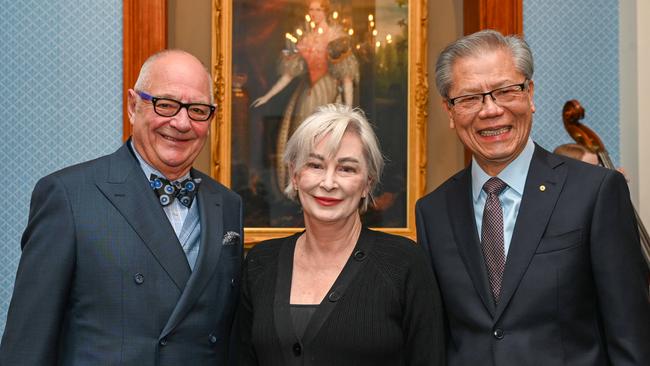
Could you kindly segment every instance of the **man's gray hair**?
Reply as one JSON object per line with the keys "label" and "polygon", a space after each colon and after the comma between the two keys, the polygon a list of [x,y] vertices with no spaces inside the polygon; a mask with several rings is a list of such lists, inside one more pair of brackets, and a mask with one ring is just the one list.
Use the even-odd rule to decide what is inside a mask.
{"label": "man's gray hair", "polygon": [[512,56],[516,69],[528,80],[532,79],[534,71],[534,66],[532,52],[525,40],[515,35],[504,36],[499,32],[492,30],[484,30],[466,36],[459,39],[450,44],[442,51],[437,60],[435,73],[437,89],[443,98],[448,99],[450,90],[453,82],[452,77],[452,69],[455,62],[459,59],[474,56],[491,51],[504,50],[509,51]]}
{"label": "man's gray hair", "polygon": [[[289,139],[284,154],[283,160],[287,167],[291,177],[302,169],[316,146],[323,138],[328,137],[325,153],[329,157],[333,157],[339,149],[344,133],[349,132],[357,134],[361,141],[368,172],[368,195],[361,200],[359,207],[360,213],[366,212],[369,204],[374,202],[373,191],[379,182],[384,165],[384,158],[381,152],[377,137],[371,125],[367,120],[362,110],[339,104],[328,104],[318,108],[317,112],[311,115],[304,120]],[[285,195],[295,202],[298,197],[291,178],[284,190]]]}
{"label": "man's gray hair", "polygon": [[147,58],[141,67],[138,78],[135,83],[134,90],[139,91],[146,91],[149,87],[151,82],[150,77],[151,66],[158,60],[166,56],[173,54],[183,54],[192,57],[203,66],[207,76],[209,91],[210,103],[214,104],[213,82],[210,73],[203,63],[195,56],[188,52],[180,49],[164,49],[153,54]]}

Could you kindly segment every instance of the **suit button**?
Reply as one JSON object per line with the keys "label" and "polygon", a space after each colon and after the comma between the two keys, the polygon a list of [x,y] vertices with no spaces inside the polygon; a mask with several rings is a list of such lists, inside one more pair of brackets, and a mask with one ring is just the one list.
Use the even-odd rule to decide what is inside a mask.
{"label": "suit button", "polygon": [[231,278],[231,287],[233,287],[234,289],[235,285],[235,279],[233,278]]}
{"label": "suit button", "polygon": [[216,343],[218,339],[217,338],[214,334],[210,334],[209,337],[209,341],[211,344],[215,344]]}
{"label": "suit button", "polygon": [[299,343],[295,343],[293,346],[293,352],[296,357],[300,356],[301,354],[302,349],[300,344]]}
{"label": "suit button", "polygon": [[341,295],[335,290],[328,295],[328,300],[331,302],[336,302],[340,299]]}
{"label": "suit button", "polygon": [[159,341],[159,345],[162,346],[166,346],[168,342],[166,337],[164,338],[163,338]]}
{"label": "suit button", "polygon": [[136,284],[140,285],[144,283],[144,275],[143,275],[140,273],[136,273],[134,276],[134,280]]}
{"label": "suit button", "polygon": [[366,254],[365,252],[361,250],[358,250],[354,252],[353,257],[355,260],[360,262],[366,259]]}
{"label": "suit button", "polygon": [[504,337],[504,331],[502,329],[498,328],[496,328],[493,333],[494,337],[499,340],[503,339]]}

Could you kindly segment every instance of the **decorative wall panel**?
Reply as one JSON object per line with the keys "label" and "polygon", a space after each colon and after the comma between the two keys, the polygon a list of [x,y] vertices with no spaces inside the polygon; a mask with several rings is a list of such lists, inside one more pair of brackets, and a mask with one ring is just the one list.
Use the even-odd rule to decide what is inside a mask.
{"label": "decorative wall panel", "polygon": [[535,98],[537,110],[534,119],[532,137],[541,145],[550,150],[558,145],[573,141],[565,131],[562,122],[561,111],[565,102],[570,99],[578,99],[586,110],[586,116],[582,121],[600,136],[614,161],[618,166],[620,133],[619,110],[619,6],[617,0],[524,0],[524,35],[533,50],[535,61]]}
{"label": "decorative wall panel", "polygon": [[49,1],[26,0],[20,1],[2,0],[0,6],[0,140],[2,144],[0,151],[1,170],[0,181],[4,198],[3,208],[0,212],[0,334],[4,330],[6,315],[20,254],[20,237],[26,224],[31,190],[39,178],[65,166],[91,159],[115,150],[121,144],[122,120],[122,2],[114,0],[76,1],[67,0]]}

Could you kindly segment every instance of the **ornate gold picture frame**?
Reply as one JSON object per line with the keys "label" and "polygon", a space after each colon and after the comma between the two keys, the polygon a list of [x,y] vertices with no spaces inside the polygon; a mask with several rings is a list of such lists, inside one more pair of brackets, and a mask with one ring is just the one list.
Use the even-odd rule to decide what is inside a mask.
{"label": "ornate gold picture frame", "polygon": [[[242,195],[245,205],[245,239],[248,247],[262,240],[289,235],[300,230],[302,216],[299,206],[282,197],[283,175],[279,161],[282,151],[282,137],[291,123],[301,123],[295,116],[301,104],[313,97],[309,89],[328,76],[333,86],[339,93],[337,101],[360,107],[374,126],[388,162],[377,195],[378,206],[363,216],[364,224],[383,231],[415,238],[414,206],[417,199],[424,194],[426,173],[426,133],[428,96],[426,34],[427,25],[426,0],[344,0],[334,1],[272,0],[214,0],[212,6],[212,72],[214,79],[214,92],[218,110],[211,128],[211,175]],[[309,40],[317,40],[328,34],[326,53],[313,59],[306,52]],[[327,19],[321,20],[308,14],[313,2],[323,6]],[[292,75],[287,83],[278,81],[286,74]],[[352,79],[352,92],[345,84]],[[347,81],[340,75],[349,75]]]}

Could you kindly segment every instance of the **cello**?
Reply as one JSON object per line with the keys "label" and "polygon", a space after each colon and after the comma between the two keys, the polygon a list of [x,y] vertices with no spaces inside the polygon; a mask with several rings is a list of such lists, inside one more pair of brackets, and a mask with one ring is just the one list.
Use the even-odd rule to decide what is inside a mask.
{"label": "cello", "polygon": [[[585,113],[584,109],[578,101],[574,99],[566,102],[563,108],[562,114],[564,126],[568,133],[576,142],[597,155],[600,162],[604,167],[611,169],[616,169],[602,141],[594,131],[579,121],[584,117]],[[641,248],[646,263],[650,269],[650,238],[647,231],[642,222],[635,208],[633,208],[634,213],[639,232]]]}

